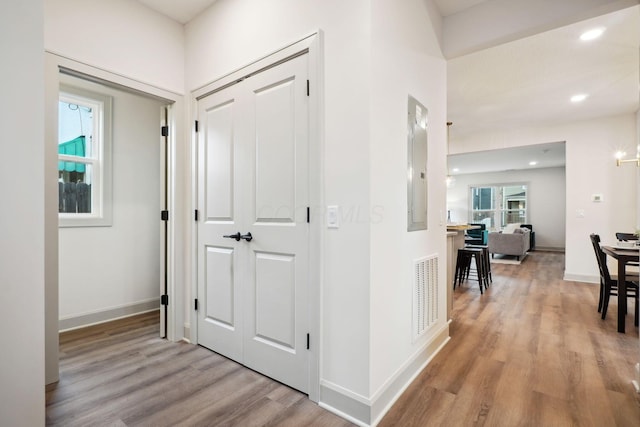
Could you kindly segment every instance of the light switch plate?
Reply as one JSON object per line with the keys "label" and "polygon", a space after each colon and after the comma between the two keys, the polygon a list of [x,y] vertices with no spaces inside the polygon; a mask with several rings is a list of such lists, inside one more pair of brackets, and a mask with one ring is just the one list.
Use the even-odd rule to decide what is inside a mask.
{"label": "light switch plate", "polygon": [[328,206],[327,209],[327,227],[330,228],[339,228],[339,207],[334,205],[332,206]]}

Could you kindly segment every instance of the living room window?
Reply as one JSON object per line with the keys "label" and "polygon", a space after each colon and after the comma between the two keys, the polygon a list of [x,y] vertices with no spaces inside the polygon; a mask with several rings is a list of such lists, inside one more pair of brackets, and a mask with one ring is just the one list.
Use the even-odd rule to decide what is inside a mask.
{"label": "living room window", "polygon": [[98,226],[111,225],[111,193],[110,189],[111,175],[110,155],[111,97],[71,87],[61,86],[60,90],[58,110],[58,176],[59,226]]}
{"label": "living room window", "polygon": [[527,194],[528,186],[525,184],[511,184],[509,185],[501,185],[470,187],[470,223],[484,223],[488,229],[500,229],[508,224],[515,223],[527,223]]}

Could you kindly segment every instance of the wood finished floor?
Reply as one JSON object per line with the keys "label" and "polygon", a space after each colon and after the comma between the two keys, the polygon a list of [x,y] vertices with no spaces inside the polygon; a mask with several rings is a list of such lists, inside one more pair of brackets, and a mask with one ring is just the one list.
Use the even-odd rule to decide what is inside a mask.
{"label": "wood finished floor", "polygon": [[60,382],[46,387],[46,424],[53,426],[281,426],[315,426],[340,427],[352,424],[319,407],[301,393],[263,376],[204,348],[186,343],[173,343],[159,338],[159,322],[158,311],[96,326],[60,334]]}
{"label": "wood finished floor", "polygon": [[640,399],[630,382],[634,377],[634,366],[640,359],[640,346],[637,328],[633,326],[632,302],[626,325],[626,334],[616,333],[617,299],[612,297],[606,320],[602,321],[597,312],[598,287],[591,284],[563,281],[564,254],[533,251],[520,265],[492,264],[493,284],[481,297],[476,281],[472,281],[456,289],[450,341],[409,387],[380,423],[380,427],[397,426],[608,426],[640,427]]}
{"label": "wood finished floor", "polygon": [[[640,352],[637,328],[633,326],[633,315],[627,316],[627,334],[616,333],[616,298],[612,298],[607,319],[603,322],[597,314],[597,286],[563,281],[564,255],[556,253],[534,252],[520,265],[493,264],[493,285],[482,297],[474,281],[456,290],[450,341],[417,378],[381,422],[379,426],[640,426],[640,399],[630,384]],[[351,424],[317,406],[301,394],[203,348],[183,343],[171,343],[158,338],[158,314],[151,313],[106,324],[61,334],[60,341],[61,382],[47,387],[46,400],[47,425],[84,426],[347,426]]]}

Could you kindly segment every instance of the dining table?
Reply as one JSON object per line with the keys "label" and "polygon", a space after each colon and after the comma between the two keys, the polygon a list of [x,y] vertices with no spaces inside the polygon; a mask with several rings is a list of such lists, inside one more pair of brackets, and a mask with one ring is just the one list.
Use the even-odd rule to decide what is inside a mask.
{"label": "dining table", "polygon": [[617,261],[618,302],[618,325],[617,330],[621,333],[625,333],[625,316],[627,312],[627,301],[626,278],[626,267],[631,262],[640,262],[640,253],[637,247],[622,247],[601,245],[603,252]]}

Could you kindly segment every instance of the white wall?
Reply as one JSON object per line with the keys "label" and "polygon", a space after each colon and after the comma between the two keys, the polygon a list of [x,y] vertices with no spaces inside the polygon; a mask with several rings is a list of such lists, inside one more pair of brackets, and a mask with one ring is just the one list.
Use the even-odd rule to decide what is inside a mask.
{"label": "white wall", "polygon": [[471,186],[496,185],[515,183],[524,183],[528,185],[527,194],[527,202],[528,216],[527,223],[531,223],[536,234],[536,248],[565,249],[565,226],[566,184],[564,167],[551,168],[529,169],[501,172],[474,174],[456,175],[454,184],[447,189],[447,209],[451,211],[451,222],[469,223],[469,194]]}
{"label": "white wall", "polygon": [[45,47],[48,51],[118,74],[177,93],[184,93],[184,34],[182,25],[134,0],[46,0],[45,5]]}
{"label": "white wall", "polygon": [[[392,0],[375,0],[372,11],[372,78],[370,195],[372,207],[381,214],[371,223],[370,263],[371,267],[371,376],[370,393],[375,405],[380,398],[388,404],[387,388],[393,388],[397,377],[417,373],[415,365],[421,366],[433,353],[433,349],[425,350],[425,346],[435,337],[444,332],[448,336],[446,312],[446,225],[444,221],[446,160],[446,64],[439,47],[437,35],[428,24],[431,18],[425,1],[417,0],[399,2]],[[428,230],[407,232],[407,106],[409,95],[413,96],[428,109],[428,159],[427,170],[428,192]],[[431,328],[427,334],[414,343],[412,333],[412,304],[414,272],[413,260],[430,255],[439,255],[439,322]]]}
{"label": "white wall", "polygon": [[[321,1],[276,0],[268,2],[248,0],[219,0],[209,10],[186,25],[186,64],[187,88],[192,90],[285,46],[319,29],[323,30],[324,54],[324,92],[319,87],[319,82],[311,82],[312,91],[324,97],[323,120],[324,124],[323,169],[324,205],[339,205],[343,216],[340,229],[327,231],[323,237],[322,337],[321,380],[328,387],[337,386],[358,398],[369,394],[369,209],[369,179],[370,31],[370,9],[367,1],[359,0],[346,2],[337,0]],[[317,212],[318,221],[323,219],[323,212]]]}
{"label": "white wall", "polygon": [[11,2],[4,4],[0,20],[0,55],[3,59],[0,93],[12,102],[4,103],[0,120],[3,136],[0,142],[5,161],[0,171],[0,180],[3,184],[2,207],[0,211],[0,278],[3,306],[0,312],[0,331],[3,343],[0,353],[0,424],[15,426],[32,426],[45,425],[44,405],[44,244],[44,137],[43,20],[43,1],[33,0],[28,2]]}
{"label": "white wall", "polygon": [[112,97],[113,108],[112,125],[112,191],[113,221],[110,227],[72,227],[59,229],[59,315],[61,320],[158,300],[160,285],[160,194],[161,190],[160,169],[160,123],[162,102],[67,76],[61,76],[61,82]]}
{"label": "white wall", "polygon": [[[636,114],[636,139],[637,149],[636,154],[640,154],[640,109]],[[637,214],[636,219],[636,230],[640,230],[640,193],[637,196],[637,201],[636,210]],[[640,168],[638,168],[638,172],[636,178],[638,182],[638,191],[640,191]]]}
{"label": "white wall", "polygon": [[[451,154],[561,141],[566,141],[566,238],[565,279],[596,281],[598,273],[588,238],[590,233],[598,233],[606,244],[615,239],[614,232],[624,230],[634,230],[636,222],[637,186],[635,167],[616,167],[614,153],[621,149],[629,153],[635,153],[637,143],[636,114],[629,114],[538,128],[526,128],[479,134],[468,138],[451,140]],[[603,203],[591,203],[591,194],[603,194]],[[583,211],[585,216],[579,218],[578,213]]]}
{"label": "white wall", "polygon": [[[637,198],[636,203],[636,230],[640,229],[640,168],[637,168],[636,177],[636,181],[638,184],[636,191]],[[640,109],[636,114],[636,140],[637,146],[640,150]],[[635,381],[640,385],[640,369],[637,369]],[[640,355],[639,353],[637,360],[636,368],[640,368]],[[640,337],[640,330],[639,335]],[[640,351],[640,345],[639,348]]]}

